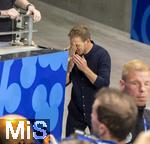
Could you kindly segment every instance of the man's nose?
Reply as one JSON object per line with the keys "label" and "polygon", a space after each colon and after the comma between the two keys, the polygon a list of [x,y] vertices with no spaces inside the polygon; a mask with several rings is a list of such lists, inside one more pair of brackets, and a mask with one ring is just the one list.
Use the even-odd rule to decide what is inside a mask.
{"label": "man's nose", "polygon": [[140,91],[144,92],[146,87],[144,83],[143,85],[141,82],[140,87]]}

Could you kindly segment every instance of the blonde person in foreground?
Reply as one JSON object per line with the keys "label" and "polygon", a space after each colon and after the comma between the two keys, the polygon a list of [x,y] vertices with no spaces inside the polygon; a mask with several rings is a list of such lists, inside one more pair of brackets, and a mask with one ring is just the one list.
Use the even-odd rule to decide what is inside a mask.
{"label": "blonde person in foreground", "polygon": [[127,143],[128,143],[132,144],[135,139],[137,136],[141,131],[145,131],[145,132],[150,129],[150,110],[146,109],[146,104],[148,101],[149,96],[150,98],[150,66],[142,61],[140,60],[131,60],[123,66],[122,77],[122,78],[120,81],[121,90],[126,93],[132,96],[133,97],[135,102],[138,109],[138,114],[135,126],[131,131],[128,136],[127,139]]}

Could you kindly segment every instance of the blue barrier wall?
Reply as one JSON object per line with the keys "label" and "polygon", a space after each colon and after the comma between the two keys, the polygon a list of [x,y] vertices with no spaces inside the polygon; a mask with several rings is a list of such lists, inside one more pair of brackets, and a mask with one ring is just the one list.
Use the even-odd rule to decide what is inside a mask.
{"label": "blue barrier wall", "polygon": [[150,44],[150,0],[132,0],[132,11],[131,28],[131,38],[138,41],[148,44]]}
{"label": "blue barrier wall", "polygon": [[33,56],[22,58],[3,61],[0,62],[0,116],[8,114],[18,114],[24,116],[29,119],[46,119],[50,120],[50,132],[54,134],[57,139],[61,138],[62,129],[62,125],[64,105],[65,88],[66,74],[67,64],[68,52],[58,52],[40,55],[41,56]]}

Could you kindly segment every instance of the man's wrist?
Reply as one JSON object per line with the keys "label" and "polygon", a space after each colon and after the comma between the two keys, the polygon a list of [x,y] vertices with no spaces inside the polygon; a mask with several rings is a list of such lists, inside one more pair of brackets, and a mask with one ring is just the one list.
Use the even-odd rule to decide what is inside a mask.
{"label": "man's wrist", "polygon": [[26,5],[25,9],[27,12],[30,6],[34,7],[34,5],[30,3]]}
{"label": "man's wrist", "polygon": [[8,11],[6,10],[1,10],[0,12],[0,16],[8,16]]}
{"label": "man's wrist", "polygon": [[82,69],[82,72],[86,74],[89,74],[90,69],[88,68],[90,67],[84,67],[86,68]]}
{"label": "man's wrist", "polygon": [[4,11],[2,10],[0,10],[0,16],[4,16]]}

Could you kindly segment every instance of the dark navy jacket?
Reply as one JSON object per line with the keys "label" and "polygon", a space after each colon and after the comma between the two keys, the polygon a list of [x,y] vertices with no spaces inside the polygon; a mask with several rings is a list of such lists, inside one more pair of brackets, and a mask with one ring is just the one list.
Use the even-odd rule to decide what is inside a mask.
{"label": "dark navy jacket", "polygon": [[[132,144],[137,136],[138,136],[140,132],[149,130],[150,128],[150,110],[143,108],[145,107],[142,107],[138,108],[138,114],[136,123],[132,130],[130,134],[130,141],[129,139],[130,143],[129,141],[128,144]],[[145,123],[144,121],[145,118]]]}
{"label": "dark navy jacket", "polygon": [[89,80],[85,75],[85,74],[78,69],[75,65],[70,75],[70,79],[73,84],[71,95],[71,101],[70,101],[68,109],[75,117],[80,119],[80,118],[84,117],[85,120],[90,124],[91,117],[90,117],[95,94],[97,91],[103,87],[108,87],[110,82],[111,61],[110,57],[107,51],[103,48],[93,43],[93,47],[89,53],[85,55],[84,56],[87,62],[88,67],[95,73],[98,75],[98,76],[94,84],[92,84]]}

